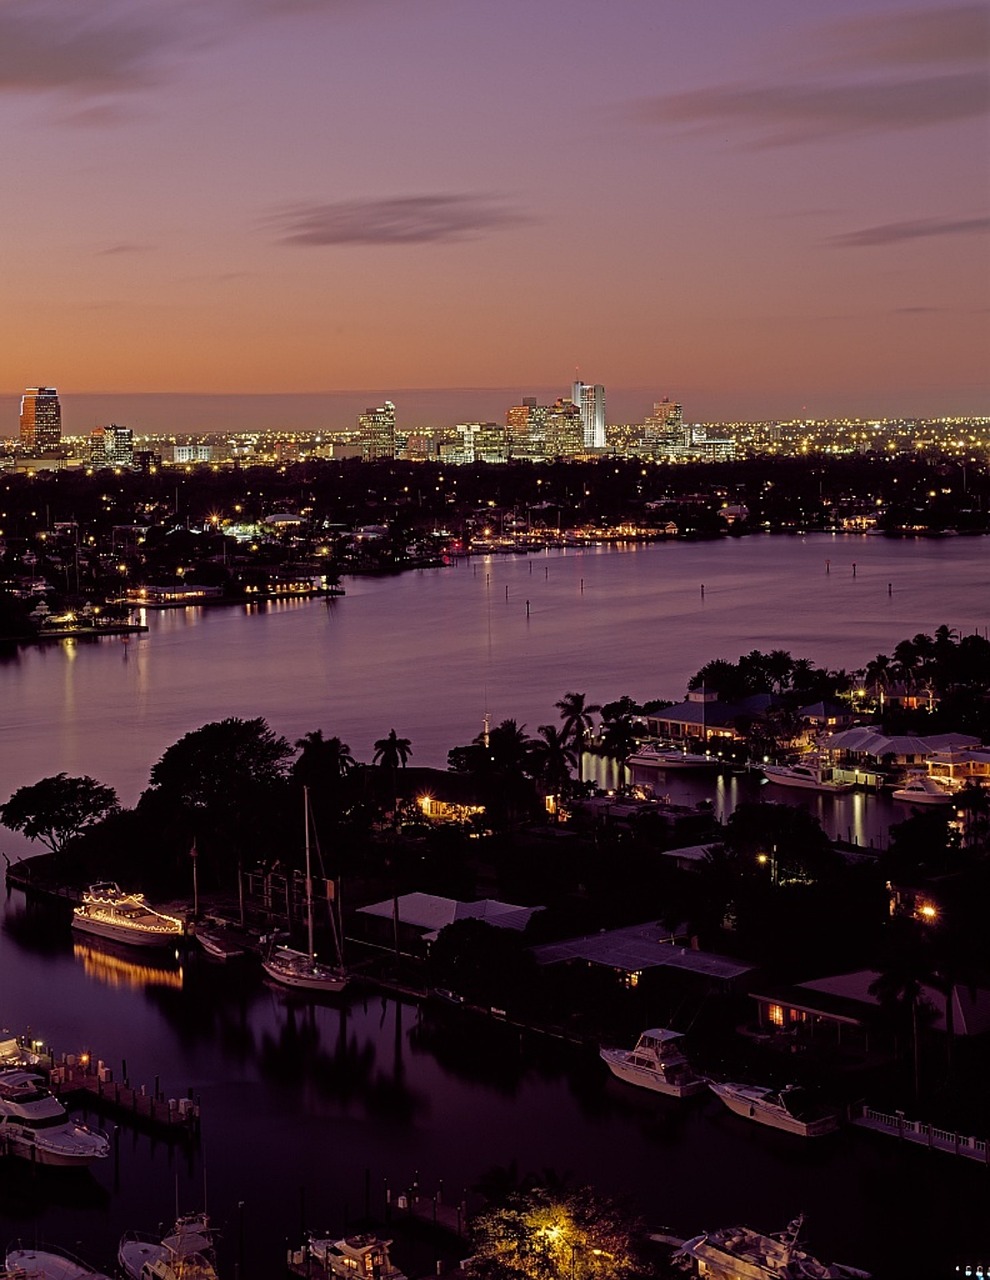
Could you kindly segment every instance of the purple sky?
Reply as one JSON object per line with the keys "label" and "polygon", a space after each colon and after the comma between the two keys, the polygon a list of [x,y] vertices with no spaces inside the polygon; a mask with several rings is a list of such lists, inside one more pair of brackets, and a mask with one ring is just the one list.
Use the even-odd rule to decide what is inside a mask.
{"label": "purple sky", "polygon": [[[462,0],[0,0],[0,85],[3,253],[0,387],[11,407],[0,431],[16,431],[16,397],[26,384],[55,384],[66,399],[66,430],[88,430],[94,415],[148,430],[234,426],[351,426],[354,407],[391,395],[402,425],[494,413],[521,391],[567,387],[575,374],[608,387],[611,420],[642,417],[663,393],[682,401],[689,419],[874,413],[989,413],[990,9],[987,4],[906,5],[880,0]],[[509,392],[472,398],[472,386]]]}

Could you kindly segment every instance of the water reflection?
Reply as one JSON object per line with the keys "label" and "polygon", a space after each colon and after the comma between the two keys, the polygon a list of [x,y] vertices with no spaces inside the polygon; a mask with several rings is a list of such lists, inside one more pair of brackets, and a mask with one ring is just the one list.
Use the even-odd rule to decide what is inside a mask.
{"label": "water reflection", "polygon": [[150,987],[163,987],[181,990],[184,982],[184,970],[177,957],[155,963],[144,955],[138,958],[133,950],[101,940],[73,941],[73,957],[80,963],[86,976],[108,987],[120,989],[141,990]]}

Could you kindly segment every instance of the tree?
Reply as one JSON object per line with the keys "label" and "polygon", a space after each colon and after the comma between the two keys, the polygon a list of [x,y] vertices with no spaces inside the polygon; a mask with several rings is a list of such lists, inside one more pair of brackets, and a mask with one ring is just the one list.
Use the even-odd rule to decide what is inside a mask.
{"label": "tree", "polygon": [[114,788],[99,783],[89,776],[71,777],[64,772],[43,779],[32,785],[19,788],[0,809],[0,821],[12,830],[21,831],[30,839],[39,840],[55,854],[61,852],[67,840],[84,829],[94,825],[120,809]]}
{"label": "tree", "polygon": [[562,723],[562,732],[565,739],[572,744],[577,755],[578,765],[578,781],[582,781],[582,763],[581,758],[587,739],[593,728],[593,713],[601,710],[597,704],[588,704],[584,693],[568,692],[554,705],[560,713]]}
{"label": "tree", "polygon": [[386,737],[375,742],[374,747],[373,763],[387,769],[394,770],[406,766],[409,757],[412,753],[411,740],[407,738],[399,738],[393,728]]}
{"label": "tree", "polygon": [[551,795],[560,796],[569,790],[571,783],[571,770],[577,763],[575,753],[570,747],[562,731],[554,725],[539,725],[538,730],[540,737],[531,744],[530,759],[537,777]]}

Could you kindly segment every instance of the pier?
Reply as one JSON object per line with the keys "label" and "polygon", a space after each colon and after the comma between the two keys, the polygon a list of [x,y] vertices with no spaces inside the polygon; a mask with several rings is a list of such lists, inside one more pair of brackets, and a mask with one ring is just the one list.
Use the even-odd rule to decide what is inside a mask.
{"label": "pier", "polygon": [[157,1077],[151,1090],[146,1086],[132,1087],[125,1076],[123,1083],[114,1080],[112,1071],[100,1060],[94,1064],[89,1054],[74,1055],[67,1054],[49,1068],[50,1089],[61,1100],[84,1101],[92,1103],[95,1110],[139,1124],[143,1127],[178,1137],[195,1138],[199,1136],[201,1111],[199,1101],[193,1099],[191,1090],[183,1097],[166,1097],[160,1089]]}
{"label": "pier", "polygon": [[982,1163],[990,1167],[990,1141],[960,1134],[918,1121],[908,1120],[902,1111],[888,1113],[864,1106],[850,1117],[851,1123],[859,1127],[896,1137],[903,1141],[932,1150],[965,1157]]}

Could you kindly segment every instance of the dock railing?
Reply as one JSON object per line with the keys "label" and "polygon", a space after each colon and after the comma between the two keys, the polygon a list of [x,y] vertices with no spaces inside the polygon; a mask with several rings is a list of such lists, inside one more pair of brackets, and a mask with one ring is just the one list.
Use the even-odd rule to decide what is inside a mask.
{"label": "dock railing", "polygon": [[851,1122],[857,1126],[890,1135],[919,1146],[980,1161],[990,1166],[990,1141],[958,1133],[919,1121],[908,1119],[902,1111],[886,1112],[863,1105],[851,1115]]}

